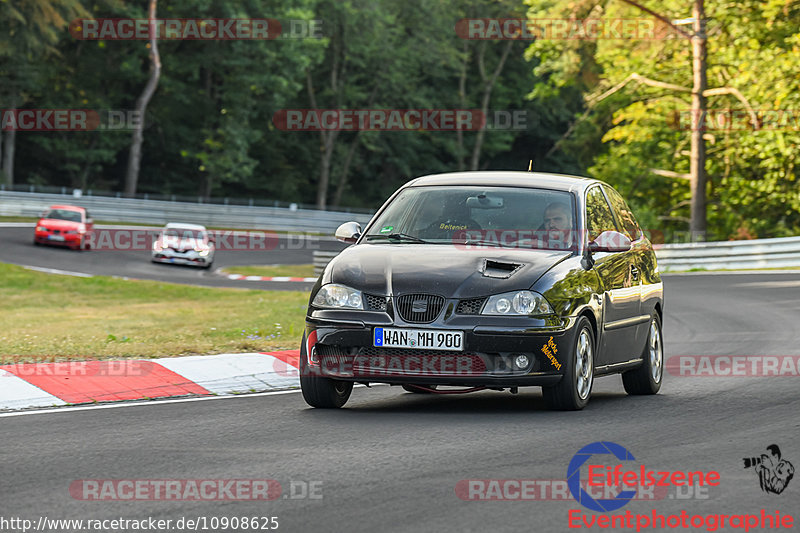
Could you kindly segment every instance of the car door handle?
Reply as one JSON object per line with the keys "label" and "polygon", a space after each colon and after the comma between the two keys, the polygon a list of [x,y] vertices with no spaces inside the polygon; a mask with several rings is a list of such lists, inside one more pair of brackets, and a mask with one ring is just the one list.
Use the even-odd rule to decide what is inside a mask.
{"label": "car door handle", "polygon": [[639,278],[639,272],[638,268],[634,265],[630,266],[631,277],[633,281],[637,281]]}

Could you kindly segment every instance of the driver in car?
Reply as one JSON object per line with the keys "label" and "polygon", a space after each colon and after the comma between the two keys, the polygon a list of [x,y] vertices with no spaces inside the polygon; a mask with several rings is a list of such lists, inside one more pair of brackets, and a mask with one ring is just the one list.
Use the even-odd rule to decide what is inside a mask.
{"label": "driver in car", "polygon": [[543,236],[545,247],[551,249],[567,249],[573,246],[573,230],[571,218],[571,209],[566,203],[560,202],[553,202],[546,207],[541,228],[544,232]]}

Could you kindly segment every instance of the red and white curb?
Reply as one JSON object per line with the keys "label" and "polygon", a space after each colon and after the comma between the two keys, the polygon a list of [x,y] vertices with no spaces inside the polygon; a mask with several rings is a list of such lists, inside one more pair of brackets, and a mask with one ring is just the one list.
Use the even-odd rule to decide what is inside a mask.
{"label": "red and white curb", "polygon": [[23,363],[0,366],[0,409],[20,409],[113,401],[136,400],[192,395],[204,396],[285,390],[299,387],[298,363],[299,349],[278,352],[212,355],[142,360],[93,361],[75,361],[51,363]]}
{"label": "red and white curb", "polygon": [[231,280],[248,281],[262,281],[285,282],[316,282],[318,278],[316,277],[284,277],[280,276],[276,277],[248,276],[237,274],[222,274],[227,278]]}

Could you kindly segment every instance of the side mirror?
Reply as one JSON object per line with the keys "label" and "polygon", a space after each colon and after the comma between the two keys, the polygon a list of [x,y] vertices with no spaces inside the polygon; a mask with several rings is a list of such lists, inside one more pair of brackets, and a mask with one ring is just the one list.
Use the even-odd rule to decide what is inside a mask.
{"label": "side mirror", "polygon": [[341,242],[350,243],[356,242],[361,235],[362,229],[359,223],[355,222],[346,222],[339,226],[335,232],[335,238]]}
{"label": "side mirror", "polygon": [[589,250],[592,252],[620,252],[629,251],[631,248],[631,241],[628,237],[621,233],[613,230],[609,230],[602,233],[593,241],[589,242]]}

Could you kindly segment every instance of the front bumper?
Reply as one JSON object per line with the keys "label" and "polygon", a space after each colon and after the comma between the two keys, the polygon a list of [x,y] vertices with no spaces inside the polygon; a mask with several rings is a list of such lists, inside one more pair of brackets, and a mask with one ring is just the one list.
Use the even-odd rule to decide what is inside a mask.
{"label": "front bumper", "polygon": [[192,250],[184,252],[165,249],[159,252],[153,251],[151,256],[152,262],[187,265],[204,266],[213,262],[214,253],[211,253],[205,256],[201,256],[198,251]]}
{"label": "front bumper", "polygon": [[61,246],[77,247],[81,245],[85,234],[75,233],[66,233],[51,231],[35,231],[34,239],[37,243]]}
{"label": "front bumper", "polygon": [[[573,349],[576,318],[568,318],[547,320],[524,317],[492,317],[477,315],[461,316],[429,324],[395,323],[387,314],[379,312],[351,312],[319,310],[306,318],[306,344],[302,351],[304,359],[301,365],[302,375],[324,377],[355,382],[468,386],[502,387],[554,385],[562,378],[569,349]],[[458,331],[464,332],[464,351],[451,351],[374,347],[372,330],[376,327],[386,327]],[[521,369],[515,362],[518,355],[526,355],[529,363]]]}

